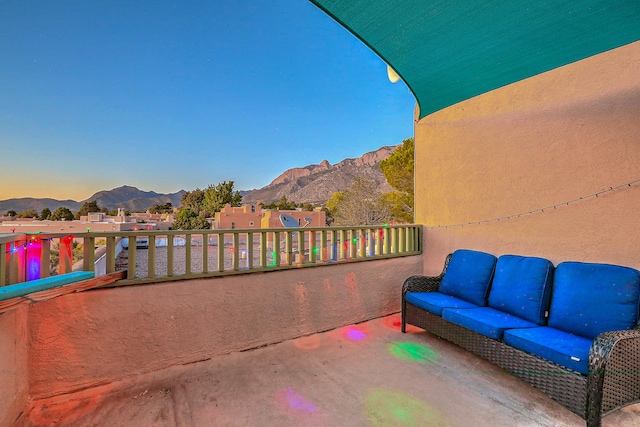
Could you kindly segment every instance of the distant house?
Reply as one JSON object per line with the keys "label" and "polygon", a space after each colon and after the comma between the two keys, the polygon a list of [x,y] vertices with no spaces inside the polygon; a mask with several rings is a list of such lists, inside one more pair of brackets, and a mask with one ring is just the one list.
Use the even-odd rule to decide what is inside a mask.
{"label": "distant house", "polygon": [[214,218],[211,222],[213,229],[240,229],[263,228],[282,228],[283,224],[280,220],[280,215],[285,214],[290,216],[297,220],[300,227],[308,226],[317,227],[326,225],[326,219],[325,212],[318,209],[313,211],[291,210],[263,210],[261,206],[257,205],[247,205],[239,207],[233,207],[227,204],[220,212],[216,213]]}

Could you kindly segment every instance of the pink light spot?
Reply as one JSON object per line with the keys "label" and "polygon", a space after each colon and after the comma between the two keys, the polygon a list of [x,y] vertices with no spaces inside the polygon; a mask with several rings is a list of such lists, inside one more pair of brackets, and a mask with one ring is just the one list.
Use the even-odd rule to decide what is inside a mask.
{"label": "pink light spot", "polygon": [[367,335],[362,331],[356,328],[350,327],[345,330],[345,336],[349,339],[356,341],[359,341],[365,339]]}
{"label": "pink light spot", "polygon": [[297,412],[301,412],[311,414],[317,412],[317,407],[298,393],[292,388],[288,388],[279,392],[280,398],[289,408]]}

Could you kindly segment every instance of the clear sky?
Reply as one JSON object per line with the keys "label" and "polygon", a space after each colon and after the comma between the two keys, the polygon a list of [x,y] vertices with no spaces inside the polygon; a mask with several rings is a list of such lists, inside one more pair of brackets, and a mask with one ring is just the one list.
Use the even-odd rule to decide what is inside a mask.
{"label": "clear sky", "polygon": [[360,41],[306,0],[250,0],[142,1],[0,0],[0,198],[31,197],[84,200],[95,192],[126,185],[164,193],[201,188],[232,179],[238,191],[262,187],[289,168],[359,156],[385,145],[395,145],[413,135],[414,98],[402,81],[392,85],[386,77],[386,65]]}

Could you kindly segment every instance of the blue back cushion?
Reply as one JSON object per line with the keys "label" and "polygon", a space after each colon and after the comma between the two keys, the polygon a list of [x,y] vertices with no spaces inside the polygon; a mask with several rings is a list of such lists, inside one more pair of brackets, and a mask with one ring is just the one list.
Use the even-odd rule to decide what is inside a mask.
{"label": "blue back cushion", "polygon": [[510,255],[503,255],[497,261],[495,273],[488,299],[489,306],[541,325],[545,325],[545,313],[548,307],[553,275],[553,264],[548,260],[541,258]]}
{"label": "blue back cushion", "polygon": [[494,272],[496,261],[496,257],[490,254],[469,250],[457,250],[453,254],[444,276],[440,285],[439,291],[446,294],[451,295],[480,306],[485,306],[488,289],[490,283]]}
{"label": "blue back cushion", "polygon": [[592,339],[602,332],[631,329],[636,326],[638,319],[638,309],[640,293],[640,272],[632,268],[603,264],[572,262],[563,262],[556,267],[550,307],[549,326]]}

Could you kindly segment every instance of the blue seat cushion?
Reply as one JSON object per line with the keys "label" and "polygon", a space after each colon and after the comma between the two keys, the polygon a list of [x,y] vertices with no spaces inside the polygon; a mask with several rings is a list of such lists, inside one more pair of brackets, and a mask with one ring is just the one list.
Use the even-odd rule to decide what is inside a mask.
{"label": "blue seat cushion", "polygon": [[504,342],[509,345],[535,355],[586,375],[588,372],[588,358],[590,349],[592,342],[591,340],[550,327],[536,327],[538,328],[516,329],[507,330],[504,334]]}
{"label": "blue seat cushion", "polygon": [[504,255],[498,258],[494,276],[488,298],[488,306],[514,315],[543,326],[546,321],[545,313],[548,309],[549,300],[552,284],[554,267],[551,261],[541,258],[512,255]]}
{"label": "blue seat cushion", "polygon": [[0,301],[8,299],[54,288],[77,282],[94,278],[94,273],[90,272],[78,271],[34,280],[0,287]]}
{"label": "blue seat cushion", "polygon": [[485,306],[489,285],[494,273],[496,261],[496,257],[490,254],[469,250],[458,250],[453,253],[439,288],[439,292],[453,296],[472,303],[479,306]]}
{"label": "blue seat cushion", "polygon": [[531,328],[540,326],[536,324],[507,313],[488,307],[481,307],[477,308],[467,309],[445,308],[442,312],[442,317],[446,320],[470,330],[494,339],[501,339],[505,330],[517,328]]}
{"label": "blue seat cushion", "polygon": [[616,330],[626,330],[635,327],[638,321],[638,312],[640,293],[640,272],[632,268],[603,264],[572,262],[559,263],[555,270],[548,325],[555,328],[591,339],[604,332]]}
{"label": "blue seat cushion", "polygon": [[477,308],[478,306],[456,297],[438,292],[408,292],[405,297],[406,301],[411,304],[422,309],[434,314],[441,316],[444,308]]}

